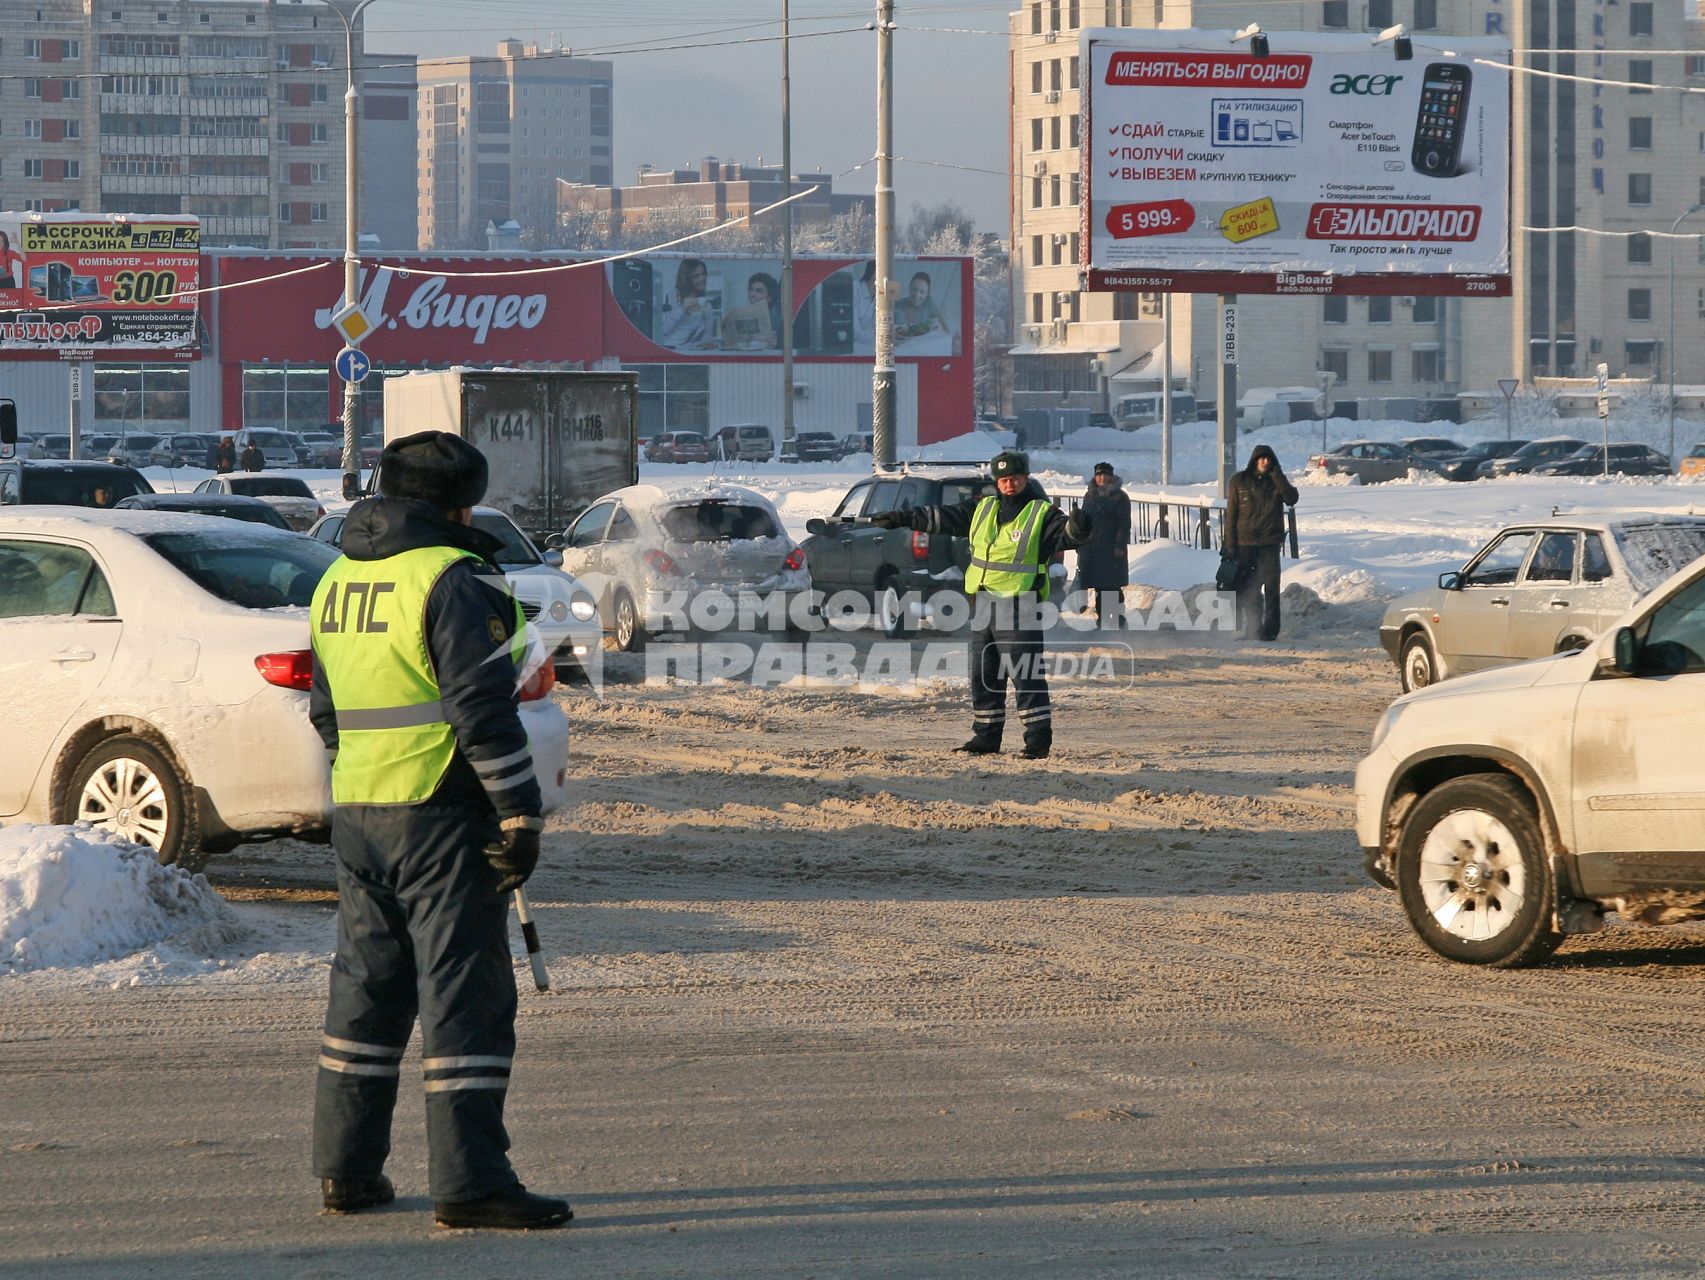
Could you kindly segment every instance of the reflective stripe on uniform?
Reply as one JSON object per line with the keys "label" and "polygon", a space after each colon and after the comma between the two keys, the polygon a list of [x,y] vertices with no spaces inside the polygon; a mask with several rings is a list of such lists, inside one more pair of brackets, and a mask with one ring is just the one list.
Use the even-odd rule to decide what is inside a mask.
{"label": "reflective stripe on uniform", "polygon": [[509,1082],[507,1077],[462,1077],[425,1081],[424,1091],[428,1093],[486,1089],[506,1090]]}
{"label": "reflective stripe on uniform", "polygon": [[531,761],[531,751],[528,746],[502,757],[490,760],[472,760],[472,766],[477,773],[483,775],[498,774],[523,761]]}
{"label": "reflective stripe on uniform", "polygon": [[441,700],[407,706],[346,711],[338,711],[335,716],[339,731],[360,730],[374,730],[417,727],[445,723],[444,708]]}
{"label": "reflective stripe on uniform", "polygon": [[[1043,499],[1031,499],[1021,511],[1022,522],[1017,518],[1003,526],[999,523],[1000,498],[991,496],[981,500],[973,516],[970,532],[971,548],[964,588],[973,595],[984,589],[997,596],[1014,597],[1034,588],[1042,601],[1049,597],[1049,584],[1041,562],[1040,525],[1051,505]],[[1010,546],[1014,560],[998,560],[991,557]]]}
{"label": "reflective stripe on uniform", "polygon": [[424,1058],[422,1065],[423,1070],[428,1072],[442,1070],[477,1067],[501,1067],[507,1069],[511,1067],[513,1062],[512,1057],[492,1055],[460,1055],[452,1056]]}
{"label": "reflective stripe on uniform", "polygon": [[361,1056],[388,1058],[402,1058],[406,1050],[401,1047],[393,1047],[353,1041],[325,1035],[322,1040],[323,1048]]}
{"label": "reflective stripe on uniform", "polygon": [[400,1063],[383,1064],[351,1062],[321,1054],[318,1058],[318,1065],[322,1068],[345,1074],[379,1077],[396,1077],[400,1075]]}

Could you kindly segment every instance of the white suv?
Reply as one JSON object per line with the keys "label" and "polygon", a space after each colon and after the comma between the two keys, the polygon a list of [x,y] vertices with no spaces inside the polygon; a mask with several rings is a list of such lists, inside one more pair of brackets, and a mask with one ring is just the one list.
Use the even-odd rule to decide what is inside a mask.
{"label": "white suv", "polygon": [[1705,776],[1698,757],[1705,735],[1705,561],[1673,575],[1584,650],[1457,678],[1399,699],[1385,713],[1356,775],[1356,830],[1369,874],[1397,890],[1413,927],[1427,945],[1446,959],[1512,967],[1541,960],[1569,933],[1597,930],[1608,911],[1641,923],[1664,924],[1705,918]]}

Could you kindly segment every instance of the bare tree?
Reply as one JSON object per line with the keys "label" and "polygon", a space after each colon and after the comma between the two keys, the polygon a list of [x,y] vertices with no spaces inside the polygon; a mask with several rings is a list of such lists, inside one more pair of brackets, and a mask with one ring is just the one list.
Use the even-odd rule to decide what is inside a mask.
{"label": "bare tree", "polygon": [[960,207],[950,201],[928,207],[914,203],[903,231],[899,238],[902,251],[914,253],[929,252],[927,246],[939,235],[949,228],[957,229],[960,244],[968,243],[974,233],[974,222]]}

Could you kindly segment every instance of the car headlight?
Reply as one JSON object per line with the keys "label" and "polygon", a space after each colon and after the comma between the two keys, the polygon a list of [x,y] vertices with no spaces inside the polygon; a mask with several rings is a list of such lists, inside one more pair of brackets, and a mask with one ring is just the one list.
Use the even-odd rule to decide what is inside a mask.
{"label": "car headlight", "polygon": [[1394,726],[1400,714],[1401,709],[1395,704],[1387,708],[1378,721],[1374,729],[1369,751],[1377,751]]}
{"label": "car headlight", "polygon": [[596,603],[590,595],[581,593],[574,596],[570,601],[569,610],[578,621],[585,622],[591,621],[596,616]]}

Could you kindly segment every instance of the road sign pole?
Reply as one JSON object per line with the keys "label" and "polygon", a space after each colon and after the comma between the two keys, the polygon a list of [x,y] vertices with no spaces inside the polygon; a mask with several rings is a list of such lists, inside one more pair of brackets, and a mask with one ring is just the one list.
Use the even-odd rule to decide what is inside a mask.
{"label": "road sign pole", "polygon": [[1228,497],[1230,480],[1235,468],[1235,443],[1237,419],[1237,296],[1233,294],[1220,294],[1219,299],[1220,366],[1218,394],[1219,493],[1222,498]]}
{"label": "road sign pole", "polygon": [[1512,378],[1497,379],[1497,384],[1503,397],[1505,405],[1506,431],[1506,440],[1513,440],[1513,397],[1519,385],[1519,380]]}
{"label": "road sign pole", "polygon": [[1604,478],[1609,479],[1609,429],[1610,399],[1608,387],[1608,365],[1600,362],[1597,366],[1596,376],[1598,395],[1597,407],[1603,430],[1603,450],[1602,461]]}

